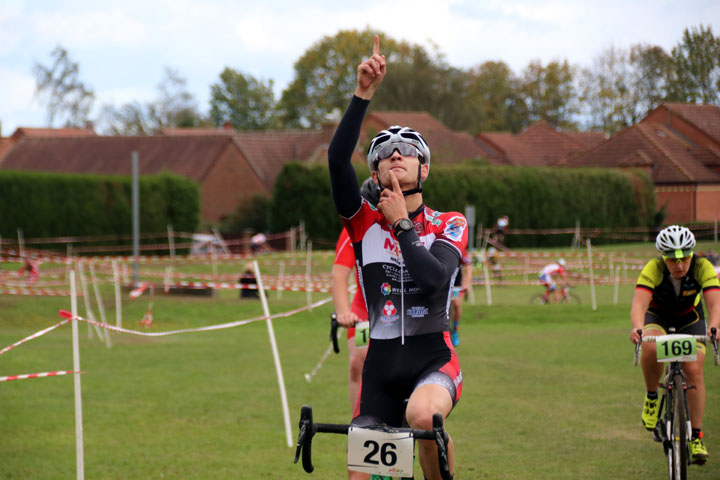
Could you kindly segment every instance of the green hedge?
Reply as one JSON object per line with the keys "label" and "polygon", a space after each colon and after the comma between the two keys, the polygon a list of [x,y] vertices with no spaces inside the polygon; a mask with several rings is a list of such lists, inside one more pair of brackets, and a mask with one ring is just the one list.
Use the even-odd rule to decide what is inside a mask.
{"label": "green hedge", "polygon": [[[453,166],[433,165],[430,177],[424,185],[423,197],[426,204],[439,211],[464,211],[466,205],[475,205],[477,226],[482,223],[485,228],[492,227],[499,216],[506,215],[510,216],[511,228],[534,229],[575,227],[577,220],[583,228],[590,227],[612,228],[653,226],[656,220],[655,196],[652,182],[647,175],[639,171],[625,172],[603,169],[533,168],[481,166],[467,164]],[[290,162],[278,177],[269,211],[269,228],[275,232],[284,231],[304,220],[310,238],[325,243],[336,241],[341,225],[331,197],[327,165],[303,165]],[[505,238],[508,246],[547,245],[569,245],[572,236],[509,236]],[[357,165],[358,178],[361,182],[367,175],[367,166]]]}
{"label": "green hedge", "polygon": [[[132,234],[132,191],[131,178],[126,176],[86,175],[0,170],[0,234],[6,238],[16,238],[17,228],[21,228],[25,237],[83,236]],[[139,177],[140,199],[140,228],[142,233],[165,232],[168,224],[172,224],[176,231],[196,231],[199,219],[199,189],[191,180],[169,173]]]}

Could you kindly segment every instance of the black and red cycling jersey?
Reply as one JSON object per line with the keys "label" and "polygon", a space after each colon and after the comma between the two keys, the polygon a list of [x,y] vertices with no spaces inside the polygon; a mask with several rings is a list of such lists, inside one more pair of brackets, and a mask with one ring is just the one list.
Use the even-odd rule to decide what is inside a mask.
{"label": "black and red cycling jersey", "polygon": [[[354,245],[357,266],[361,274],[360,283],[367,306],[370,323],[370,338],[385,339],[447,331],[449,327],[448,314],[454,280],[458,272],[457,267],[444,284],[433,291],[425,291],[414,281],[405,264],[399,241],[394,235],[384,216],[367,201],[363,199],[360,209],[351,218],[342,220]],[[466,219],[457,212],[439,213],[423,205],[420,210],[410,215],[414,225],[414,233],[424,249],[428,250],[434,245],[439,245],[456,254],[458,259],[462,258],[467,240]]]}

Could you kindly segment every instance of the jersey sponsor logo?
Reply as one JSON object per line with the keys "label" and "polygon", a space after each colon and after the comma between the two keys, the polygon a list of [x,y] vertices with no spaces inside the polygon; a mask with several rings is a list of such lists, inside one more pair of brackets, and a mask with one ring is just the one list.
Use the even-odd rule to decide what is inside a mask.
{"label": "jersey sponsor logo", "polygon": [[399,319],[399,315],[397,315],[397,310],[392,301],[388,300],[385,304],[382,310],[382,315],[380,316],[380,320],[384,325],[388,326],[392,324]]}
{"label": "jersey sponsor logo", "polygon": [[413,318],[422,318],[428,315],[429,311],[430,310],[426,307],[422,306],[414,306],[407,310],[408,317],[409,316]]}
{"label": "jersey sponsor logo", "polygon": [[391,292],[391,287],[389,283],[385,282],[386,283],[382,283],[381,288],[381,293],[386,296],[390,294]]}
{"label": "jersey sponsor logo", "polygon": [[439,226],[443,223],[442,222],[439,218],[440,214],[440,212],[432,212],[432,214],[428,214],[427,209],[425,212],[425,217],[428,222],[435,226]]}
{"label": "jersey sponsor logo", "polygon": [[399,262],[400,257],[401,259],[401,254],[398,243],[388,236],[385,238],[383,247],[387,254],[388,254],[395,260]]}
{"label": "jersey sponsor logo", "polygon": [[465,218],[461,216],[455,216],[448,220],[445,227],[444,231],[444,235],[453,241],[457,241],[461,240],[462,236],[467,225],[467,222]]}
{"label": "jersey sponsor logo", "polygon": [[696,290],[691,290],[687,291],[683,291],[682,294],[684,296],[688,296],[695,295],[699,292]]}
{"label": "jersey sponsor logo", "polygon": [[453,380],[456,387],[457,387],[461,384],[463,379],[462,376],[462,372],[460,371],[455,379]]}

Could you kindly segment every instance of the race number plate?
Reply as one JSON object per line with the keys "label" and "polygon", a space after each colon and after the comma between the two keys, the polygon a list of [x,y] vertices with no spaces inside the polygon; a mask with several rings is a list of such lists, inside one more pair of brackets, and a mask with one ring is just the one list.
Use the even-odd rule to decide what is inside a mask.
{"label": "race number plate", "polygon": [[657,352],[657,362],[691,362],[697,360],[697,348],[696,341],[692,336],[674,334],[676,335],[667,335],[661,336],[656,340]]}
{"label": "race number plate", "polygon": [[370,429],[351,426],[348,432],[348,470],[378,475],[385,475],[395,477],[413,477],[413,450],[414,444],[412,434],[408,431],[395,432],[393,433]]}
{"label": "race number plate", "polygon": [[361,321],[355,323],[355,327],[356,335],[355,333],[356,346],[365,346],[368,344],[369,334],[369,321]]}

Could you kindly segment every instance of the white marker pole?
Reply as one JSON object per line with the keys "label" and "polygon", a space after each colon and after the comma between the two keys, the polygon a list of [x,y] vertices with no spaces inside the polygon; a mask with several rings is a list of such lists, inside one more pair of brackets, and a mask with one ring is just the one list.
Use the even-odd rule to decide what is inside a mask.
{"label": "white marker pole", "polygon": [[116,317],[116,325],[118,328],[122,328],[122,313],[121,290],[120,286],[118,266],[116,260],[113,260],[112,263],[115,291]]}
{"label": "white marker pole", "polygon": [[[101,319],[103,324],[107,324],[105,312],[104,307],[97,283],[97,280],[94,269],[94,265],[90,262],[89,267],[93,288]],[[106,346],[111,349],[110,330],[104,331]]]}
{"label": "white marker pole", "polygon": [[280,261],[279,264],[278,283],[278,287],[276,291],[277,293],[277,299],[281,299],[282,295],[282,285],[284,281],[284,265],[285,267],[284,261]]}
{"label": "white marker pole", "polygon": [[307,302],[309,307],[309,311],[313,311],[312,310],[311,271],[312,257],[312,241],[308,241],[307,244],[306,270],[306,277],[307,291],[306,289]]}
{"label": "white marker pole", "polygon": [[71,302],[71,309],[73,317],[72,322],[72,334],[73,356],[75,412],[76,440],[76,458],[77,480],[84,480],[84,460],[83,437],[82,403],[81,392],[81,383],[78,330],[77,311],[77,296],[75,276],[75,270],[70,270]]}
{"label": "white marker pole", "polygon": [[[87,287],[87,283],[82,266],[82,264],[78,264],[83,295],[83,298],[88,318],[94,322],[97,321],[90,304],[89,292]],[[102,330],[97,325],[88,323],[88,337],[92,339],[92,332],[91,325],[95,330],[100,340],[104,342],[104,335]]]}
{"label": "white marker pole", "polygon": [[492,304],[492,299],[490,283],[490,278],[487,265],[488,261],[488,257],[486,252],[484,252],[483,269],[486,291],[487,303],[490,307]]}
{"label": "white marker pole", "polygon": [[620,271],[621,267],[622,266],[618,265],[615,267],[614,274],[614,288],[613,303],[616,304],[618,303],[619,277]]}
{"label": "white marker pole", "polygon": [[275,365],[281,398],[286,435],[287,447],[293,447],[293,442],[289,411],[283,375],[273,327],[263,285],[257,260],[253,260],[253,265],[259,293],[265,317]]}
{"label": "white marker pole", "polygon": [[593,311],[597,310],[597,306],[595,288],[594,282],[593,263],[591,248],[591,240],[589,237],[587,240],[587,251],[589,266],[589,272],[591,292],[592,308]]}

